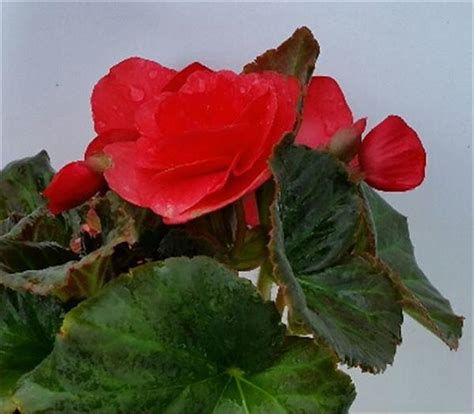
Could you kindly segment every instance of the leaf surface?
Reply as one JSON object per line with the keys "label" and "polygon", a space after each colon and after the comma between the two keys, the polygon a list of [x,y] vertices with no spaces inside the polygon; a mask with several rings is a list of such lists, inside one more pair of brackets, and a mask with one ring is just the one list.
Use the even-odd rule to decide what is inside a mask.
{"label": "leaf surface", "polygon": [[11,408],[13,404],[10,398],[20,377],[35,368],[53,349],[55,335],[59,330],[63,314],[63,309],[54,298],[44,298],[13,291],[0,286],[0,412],[6,411]]}
{"label": "leaf surface", "polygon": [[4,169],[0,171],[0,220],[7,219],[11,213],[25,215],[31,212],[40,206],[45,205],[45,201],[41,194],[53,176],[54,172],[49,162],[49,156],[44,150],[37,154],[37,155],[9,163]]}
{"label": "leaf surface", "polygon": [[284,327],[280,323],[280,316],[271,303],[263,303],[252,285],[247,281],[238,278],[227,268],[210,258],[198,257],[192,259],[174,258],[138,267],[108,286],[96,296],[84,302],[67,314],[52,353],[38,368],[22,380],[15,397],[23,413],[65,412],[116,413],[141,412],[179,413],[188,412],[213,413],[292,413],[301,412],[324,413],[346,413],[354,397],[354,389],[348,376],[338,371],[332,354],[308,339],[284,340]]}
{"label": "leaf surface", "polygon": [[289,309],[290,321],[294,330],[306,329],[335,350],[340,359],[351,366],[359,366],[364,370],[379,372],[393,361],[396,347],[400,342],[402,317],[398,294],[384,268],[369,254],[360,252],[358,240],[363,214],[363,205],[356,186],[350,182],[344,166],[328,153],[315,151],[302,146],[295,146],[284,143],[276,149],[270,164],[277,184],[277,196],[272,208],[273,229],[270,250],[275,276],[285,296]]}
{"label": "leaf surface", "polygon": [[459,339],[462,334],[463,318],[454,313],[450,304],[431,283],[417,264],[414,254],[414,249],[410,239],[407,219],[393,208],[386,201],[367,185],[362,185],[363,190],[371,215],[373,230],[375,235],[377,254],[389,267],[392,271],[392,275],[402,295],[404,309],[415,319],[445,342],[451,349],[457,349]]}

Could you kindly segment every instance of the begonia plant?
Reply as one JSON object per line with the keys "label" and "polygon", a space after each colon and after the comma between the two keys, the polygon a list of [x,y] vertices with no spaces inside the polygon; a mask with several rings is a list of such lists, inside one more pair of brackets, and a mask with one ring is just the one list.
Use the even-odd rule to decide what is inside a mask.
{"label": "begonia plant", "polygon": [[[365,135],[366,118],[355,119],[335,78],[313,74],[320,47],[309,29],[302,27],[276,49],[269,50],[244,67],[241,73],[210,68],[196,61],[178,71],[136,56],[116,64],[93,88],[91,103],[95,135],[82,156],[54,173],[46,152],[8,164],[0,173],[0,412],[15,413],[347,413],[356,393],[350,377],[339,369],[340,364],[380,374],[394,361],[405,312],[452,348],[457,349],[463,323],[416,263],[405,217],[392,208],[377,191],[408,191],[420,185],[425,177],[426,154],[418,134],[399,115],[389,115]],[[255,286],[238,272],[256,269],[259,275]]]}

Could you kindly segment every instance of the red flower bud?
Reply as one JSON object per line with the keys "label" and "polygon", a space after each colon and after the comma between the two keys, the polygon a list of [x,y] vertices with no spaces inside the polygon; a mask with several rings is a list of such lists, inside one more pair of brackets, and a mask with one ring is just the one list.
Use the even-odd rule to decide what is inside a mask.
{"label": "red flower bud", "polygon": [[75,207],[85,202],[105,186],[105,181],[102,174],[94,170],[84,161],[77,161],[68,164],[61,169],[53,178],[51,182],[42,194],[48,199],[48,208],[53,214],[57,214]]}

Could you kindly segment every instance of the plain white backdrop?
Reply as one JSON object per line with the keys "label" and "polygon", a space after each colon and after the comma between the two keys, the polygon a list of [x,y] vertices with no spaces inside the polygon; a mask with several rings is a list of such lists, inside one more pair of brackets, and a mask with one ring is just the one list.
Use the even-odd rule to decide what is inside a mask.
{"label": "plain white backdrop", "polygon": [[412,3],[308,3],[304,4],[238,3],[14,3],[2,5],[2,163],[33,154],[44,148],[48,150],[55,168],[80,157],[93,134],[89,105],[90,92],[94,84],[114,64],[127,57],[136,55],[156,60],[167,66],[179,68],[194,60],[198,60],[213,68],[228,68],[239,71],[243,65],[265,50],[276,46],[300,26],[306,25],[312,29],[322,46],[316,72],[334,76],[341,84],[356,117],[368,116],[370,128],[391,113],[401,115],[419,132],[428,153],[427,179],[422,187],[410,193],[385,195],[409,220],[419,263],[431,280],[451,301],[456,312],[467,317],[459,352],[450,352],[440,341],[407,317],[403,329],[403,343],[399,348],[394,364],[382,375],[361,374],[357,369],[350,369],[358,390],[358,397],[352,409],[353,413],[472,412],[472,176],[471,163],[472,91],[471,46],[472,10],[470,4]]}

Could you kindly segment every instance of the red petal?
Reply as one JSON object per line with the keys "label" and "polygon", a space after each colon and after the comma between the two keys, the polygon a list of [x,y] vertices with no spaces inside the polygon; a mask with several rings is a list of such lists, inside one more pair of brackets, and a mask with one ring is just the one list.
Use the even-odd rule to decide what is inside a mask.
{"label": "red petal", "polygon": [[416,187],[421,184],[425,176],[426,154],[421,142],[415,131],[407,125],[402,118],[393,115],[388,117],[373,129],[369,133],[362,142],[358,156],[360,166],[365,175],[365,179],[368,184],[377,189],[387,191],[405,191]]}
{"label": "red petal", "polygon": [[55,175],[50,183],[42,195],[48,199],[48,208],[53,214],[57,214],[75,207],[83,203],[89,199],[105,186],[103,175],[92,170],[84,161],[77,161],[66,165]]}
{"label": "red petal", "polygon": [[186,82],[189,76],[193,73],[197,71],[203,71],[212,72],[212,70],[198,62],[194,62],[182,69],[166,84],[162,90],[162,92],[175,92],[179,90]]}
{"label": "red petal", "polygon": [[312,148],[318,148],[327,145],[334,133],[340,129],[348,127],[353,123],[352,113],[345,99],[343,92],[336,81],[330,77],[317,76],[312,78],[305,101],[303,113],[303,120],[300,129],[296,138],[296,143],[306,145]]}
{"label": "red petal", "polygon": [[133,204],[143,207],[147,207],[151,193],[155,190],[149,184],[149,174],[145,174],[142,170],[136,168],[137,150],[136,142],[129,141],[127,142],[118,142],[104,147],[103,152],[112,159],[112,166],[107,169],[104,173],[105,178],[110,188],[126,200]]}
{"label": "red petal", "polygon": [[261,158],[249,172],[237,177],[231,175],[225,184],[221,189],[210,194],[189,209],[184,211],[177,215],[172,217],[164,217],[163,220],[166,224],[178,224],[186,222],[200,216],[219,209],[239,199],[248,193],[256,189],[271,177],[267,164],[267,159]]}
{"label": "red petal", "polygon": [[250,227],[254,227],[260,225],[258,206],[254,190],[243,197],[243,205],[245,214],[245,218],[246,222]]}
{"label": "red petal", "polygon": [[84,155],[85,159],[90,157],[95,154],[102,152],[103,148],[108,145],[116,142],[135,141],[139,138],[139,133],[134,130],[111,130],[98,135],[89,143]]}
{"label": "red petal", "polygon": [[[256,136],[250,142],[246,153],[242,154],[241,157],[246,160],[246,164],[241,168],[234,171],[237,175],[249,170],[258,158],[269,158],[273,149],[274,145],[281,141],[284,135],[293,130],[296,122],[297,106],[300,95],[300,85],[298,81],[295,77],[286,77],[274,72],[265,72],[258,74],[263,78],[271,82],[277,103],[277,109],[272,119],[271,129],[267,134],[255,129]],[[255,142],[261,142],[260,146],[256,147]]]}
{"label": "red petal", "polygon": [[171,218],[176,216],[195,205],[205,197],[210,194],[220,189],[224,186],[229,175],[230,160],[222,158],[220,159],[214,159],[198,161],[192,164],[183,165],[176,168],[157,173],[152,177],[154,190],[154,195],[150,201],[150,208],[156,213],[164,217]]}
{"label": "red petal", "polygon": [[136,57],[125,60],[111,68],[109,73],[97,83],[93,91],[91,100],[95,129],[98,134],[111,129],[135,129],[135,113],[140,105],[160,93],[162,89],[177,72],[173,70],[162,66],[155,62]]}

